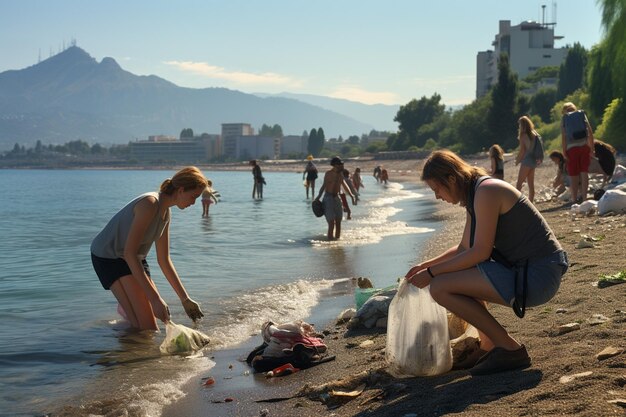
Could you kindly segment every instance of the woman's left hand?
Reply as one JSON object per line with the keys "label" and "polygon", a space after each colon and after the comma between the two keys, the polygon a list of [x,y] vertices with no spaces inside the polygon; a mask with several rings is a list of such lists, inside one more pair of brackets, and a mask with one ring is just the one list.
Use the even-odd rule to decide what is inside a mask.
{"label": "woman's left hand", "polygon": [[205,316],[204,315],[201,310],[199,305],[189,297],[182,302],[183,308],[184,306],[185,311],[191,320],[195,322],[197,320]]}
{"label": "woman's left hand", "polygon": [[431,281],[431,277],[426,269],[421,269],[420,271],[412,275],[406,277],[406,280],[411,284],[419,288],[423,288],[429,285]]}

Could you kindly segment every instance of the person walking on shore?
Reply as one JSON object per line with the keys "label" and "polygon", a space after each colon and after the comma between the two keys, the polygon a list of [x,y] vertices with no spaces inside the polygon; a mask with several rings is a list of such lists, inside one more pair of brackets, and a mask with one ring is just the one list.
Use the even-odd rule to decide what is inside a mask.
{"label": "person walking on shore", "polygon": [[252,193],[252,198],[263,199],[263,187],[265,183],[264,176],[263,178],[262,172],[257,160],[250,160],[249,163],[253,168],[252,169],[253,180],[254,182]]}
{"label": "person walking on shore", "polygon": [[410,283],[420,288],[430,285],[430,293],[435,301],[476,328],[480,335],[480,349],[463,364],[455,364],[456,368],[467,367],[474,376],[528,367],[531,361],[525,346],[513,338],[485,307],[488,302],[513,307],[516,314],[522,318],[526,306],[537,306],[552,300],[560,285],[562,276],[568,268],[567,256],[556,237],[542,216],[523,194],[507,182],[489,177],[484,169],[469,164],[450,150],[434,151],[426,160],[421,177],[432,190],[437,198],[449,203],[464,206],[467,211],[465,228],[460,243],[437,256],[411,268],[404,276]]}
{"label": "person walking on shore", "polygon": [[200,306],[190,298],[178,275],[170,258],[169,233],[171,214],[170,208],[175,206],[182,210],[194,204],[208,184],[207,180],[197,167],[186,167],[177,172],[171,179],[167,179],[161,184],[160,191],[142,194],[131,201],[116,214],[93,240],[90,248],[93,267],[103,287],[107,290],[111,290],[129,321],[132,327],[142,330],[158,330],[156,317],[165,323],[171,319],[169,309],[152,280],[146,257],[154,242],[156,246],[157,261],[164,275],[180,299],[187,315],[194,321],[204,316]]}
{"label": "person walking on shore", "polygon": [[579,203],[585,200],[587,195],[589,177],[588,175],[591,158],[594,154],[594,140],[593,131],[585,113],[577,108],[573,103],[568,102],[563,105],[562,111],[561,132],[561,139],[562,151],[567,161],[567,171],[570,178],[571,200],[574,203]]}
{"label": "person walking on shore", "polygon": [[516,187],[520,192],[524,182],[527,182],[529,193],[529,198],[530,202],[534,202],[535,189],[534,185],[535,169],[543,161],[543,148],[541,145],[541,153],[535,152],[541,140],[540,136],[535,130],[533,122],[526,116],[521,116],[518,121],[519,128],[518,135],[518,139],[520,143],[520,149],[515,162],[516,165],[521,164],[518,175]]}
{"label": "person walking on shore", "polygon": [[330,164],[333,167],[325,173],[323,185],[320,188],[318,195],[314,201],[319,201],[323,193],[325,198],[322,201],[324,205],[324,213],[328,226],[328,231],[327,236],[329,240],[336,240],[340,238],[341,232],[341,223],[343,216],[343,208],[341,199],[339,193],[342,187],[351,198],[354,205],[356,202],[354,196],[345,182],[343,174],[344,163],[337,155],[331,159]]}
{"label": "person walking on shore", "polygon": [[305,182],[306,194],[306,198],[309,199],[309,188],[311,188],[311,198],[315,197],[315,182],[318,176],[318,172],[317,168],[313,162],[313,156],[308,154],[307,159],[308,161],[305,167],[303,174],[303,179]]}

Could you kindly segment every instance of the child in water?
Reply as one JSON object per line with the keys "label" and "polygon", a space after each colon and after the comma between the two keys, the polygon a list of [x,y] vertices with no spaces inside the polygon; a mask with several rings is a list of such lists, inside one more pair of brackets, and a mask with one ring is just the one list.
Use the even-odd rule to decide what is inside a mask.
{"label": "child in water", "polygon": [[211,180],[208,180],[208,185],[203,191],[201,196],[201,200],[203,209],[202,217],[209,217],[209,209],[211,204],[217,203],[216,192],[212,188],[212,184]]}

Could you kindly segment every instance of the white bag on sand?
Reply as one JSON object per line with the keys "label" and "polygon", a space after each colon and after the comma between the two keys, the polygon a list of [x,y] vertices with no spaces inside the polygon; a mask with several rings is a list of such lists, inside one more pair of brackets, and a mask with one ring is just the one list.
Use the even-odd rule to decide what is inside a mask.
{"label": "white bag on sand", "polygon": [[192,353],[200,349],[204,346],[209,343],[209,337],[203,333],[180,324],[176,324],[171,321],[166,324],[166,336],[160,347],[161,354],[171,354]]}
{"label": "white bag on sand", "polygon": [[446,309],[435,302],[430,295],[429,288],[420,289],[403,280],[389,308],[386,354],[386,358],[392,372],[401,375],[428,376],[441,374],[450,370],[452,366],[452,354],[450,342]]}
{"label": "white bag on sand", "polygon": [[626,192],[619,190],[607,190],[600,199],[597,204],[598,208],[599,215],[604,215],[609,212],[613,212],[617,214],[626,211]]}

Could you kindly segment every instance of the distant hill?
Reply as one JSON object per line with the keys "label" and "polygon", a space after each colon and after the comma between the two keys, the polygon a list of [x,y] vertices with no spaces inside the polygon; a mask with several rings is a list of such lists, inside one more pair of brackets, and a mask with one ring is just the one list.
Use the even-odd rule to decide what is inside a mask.
{"label": "distant hill", "polygon": [[122,69],[113,58],[105,58],[98,62],[81,48],[74,46],[29,68],[0,72],[0,149],[9,149],[16,143],[31,145],[40,140],[44,143],[64,143],[71,140],[82,139],[92,143],[98,142],[102,144],[123,143],[157,134],[178,135],[183,128],[191,127],[196,133],[220,133],[222,123],[250,123],[256,130],[264,124],[280,124],[285,134],[299,134],[314,127],[323,127],[327,137],[359,135],[373,129],[384,130],[368,120],[362,121],[334,111],[291,98],[279,97],[261,97],[223,88],[194,89],[181,87],[156,76],[138,76]]}
{"label": "distant hill", "polygon": [[323,96],[283,92],[278,94],[254,93],[260,97],[280,97],[298,100],[302,102],[317,106],[328,110],[348,116],[356,120],[365,121],[376,127],[376,130],[383,131],[390,131],[394,132],[398,130],[398,124],[393,121],[401,105],[390,105],[378,104],[370,105],[343,99],[339,99]]}

